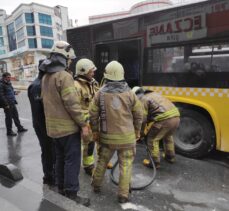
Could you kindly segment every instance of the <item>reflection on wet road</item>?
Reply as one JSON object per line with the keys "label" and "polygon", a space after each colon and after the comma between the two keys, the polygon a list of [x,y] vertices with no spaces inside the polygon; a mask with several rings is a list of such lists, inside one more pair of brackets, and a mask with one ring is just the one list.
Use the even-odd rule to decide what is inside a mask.
{"label": "reflection on wet road", "polygon": [[[149,187],[142,191],[133,191],[130,198],[131,202],[122,206],[117,203],[117,187],[111,182],[109,177],[110,171],[106,172],[101,194],[94,194],[91,190],[91,178],[82,171],[80,176],[81,186],[81,194],[88,195],[91,199],[91,205],[90,209],[80,207],[73,202],[60,195],[53,190],[42,184],[42,171],[40,157],[40,146],[33,130],[29,105],[26,92],[22,92],[18,97],[18,108],[22,123],[30,131],[12,138],[7,138],[4,123],[4,114],[2,109],[0,109],[0,163],[6,163],[10,162],[17,166],[21,171],[24,177],[22,181],[15,183],[0,177],[0,211],[43,211],[82,210],[88,210],[105,211],[110,210],[118,211],[122,210],[161,211],[220,211],[228,211],[229,203],[229,170],[228,166],[229,160],[228,153],[223,153],[213,154],[208,158],[201,160],[196,160],[183,157],[178,155],[176,163],[173,165],[169,164],[162,159],[161,168],[157,173],[155,182]],[[143,169],[138,175],[139,182],[149,179],[150,173]],[[137,155],[136,164],[141,165],[142,159],[140,155]]]}

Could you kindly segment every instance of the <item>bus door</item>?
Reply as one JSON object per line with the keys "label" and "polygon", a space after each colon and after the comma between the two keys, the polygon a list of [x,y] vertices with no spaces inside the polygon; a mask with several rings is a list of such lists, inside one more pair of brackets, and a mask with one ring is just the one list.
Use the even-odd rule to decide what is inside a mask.
{"label": "bus door", "polygon": [[125,71],[125,78],[130,87],[136,86],[141,84],[141,78],[140,71],[142,67],[142,56],[143,58],[142,51],[143,53],[141,46],[142,46],[141,41],[141,39],[136,39],[132,40],[126,40],[109,42],[95,45],[95,62],[98,69],[96,73],[96,77],[99,81],[103,76],[103,74],[105,67],[110,61],[115,60],[119,61],[123,66]]}

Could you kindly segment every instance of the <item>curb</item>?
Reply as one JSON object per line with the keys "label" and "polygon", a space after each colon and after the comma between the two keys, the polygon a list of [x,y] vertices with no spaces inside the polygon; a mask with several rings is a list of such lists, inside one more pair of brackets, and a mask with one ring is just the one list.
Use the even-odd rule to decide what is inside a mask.
{"label": "curb", "polygon": [[14,89],[19,90],[27,90],[29,85],[31,84],[31,82],[25,81],[12,81],[12,85]]}
{"label": "curb", "polygon": [[28,88],[28,86],[18,85],[13,85],[13,88],[17,90],[27,90]]}

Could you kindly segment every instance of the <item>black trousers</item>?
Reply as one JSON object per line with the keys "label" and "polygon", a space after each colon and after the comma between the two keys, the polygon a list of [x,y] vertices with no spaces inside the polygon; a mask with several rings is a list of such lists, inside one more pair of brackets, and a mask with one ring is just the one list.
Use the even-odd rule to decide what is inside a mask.
{"label": "black trousers", "polygon": [[40,124],[43,126],[38,125],[34,125],[34,129],[38,138],[41,149],[41,159],[43,171],[44,175],[43,180],[49,182],[54,182],[55,178],[54,179],[55,163],[55,150],[54,141],[51,137],[47,136],[46,128],[44,128],[45,124],[41,122]]}
{"label": "black trousers", "polygon": [[57,184],[59,189],[63,189],[62,188],[66,191],[73,192],[78,192],[79,188],[79,177],[81,162],[81,137],[79,132],[61,138],[57,138],[55,139],[56,161],[56,182]]}
{"label": "black trousers", "polygon": [[18,130],[22,128],[22,126],[20,122],[19,117],[18,111],[15,104],[12,104],[8,107],[10,108],[4,108],[5,118],[5,124],[7,129],[7,133],[11,132],[12,130],[12,122],[14,121],[15,124],[18,129]]}

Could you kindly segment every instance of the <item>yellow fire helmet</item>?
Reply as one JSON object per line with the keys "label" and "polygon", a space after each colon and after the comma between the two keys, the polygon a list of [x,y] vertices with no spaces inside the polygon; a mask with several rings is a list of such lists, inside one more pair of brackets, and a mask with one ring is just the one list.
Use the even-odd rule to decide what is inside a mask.
{"label": "yellow fire helmet", "polygon": [[55,53],[63,55],[66,59],[74,59],[76,58],[75,53],[71,45],[68,43],[64,41],[58,41],[55,43],[54,44],[51,50],[51,53]]}
{"label": "yellow fire helmet", "polygon": [[81,59],[77,62],[76,67],[76,75],[84,75],[88,74],[88,73],[90,70],[95,71],[97,69],[94,63],[90,60],[86,58],[82,58],[84,59]]}
{"label": "yellow fire helmet", "polygon": [[123,66],[118,62],[116,61],[112,61],[106,65],[104,74],[104,78],[114,81],[117,81],[124,80],[124,70]]}

